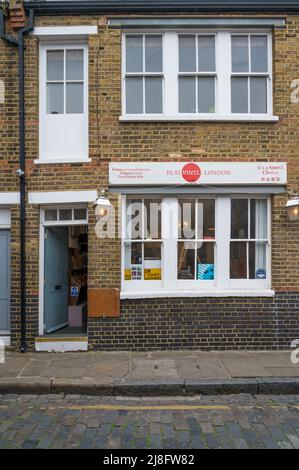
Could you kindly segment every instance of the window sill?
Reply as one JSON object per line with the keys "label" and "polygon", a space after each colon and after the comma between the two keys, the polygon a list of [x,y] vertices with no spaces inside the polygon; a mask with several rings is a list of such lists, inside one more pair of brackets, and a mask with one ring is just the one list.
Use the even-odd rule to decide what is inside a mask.
{"label": "window sill", "polygon": [[203,298],[204,297],[275,297],[275,291],[270,289],[258,290],[243,290],[239,289],[234,290],[202,290],[192,291],[188,290],[180,291],[163,291],[135,292],[120,292],[120,299],[133,299],[156,298],[170,298],[199,297]]}
{"label": "window sill", "polygon": [[90,158],[53,158],[49,159],[45,158],[42,158],[34,160],[34,164],[61,164],[80,163],[88,163],[92,161]]}
{"label": "window sill", "polygon": [[224,122],[276,122],[279,120],[279,116],[261,115],[249,115],[229,115],[225,116],[213,115],[180,115],[173,116],[157,115],[123,115],[119,117],[119,122],[140,122],[144,121],[151,122],[159,121],[172,122],[197,121]]}

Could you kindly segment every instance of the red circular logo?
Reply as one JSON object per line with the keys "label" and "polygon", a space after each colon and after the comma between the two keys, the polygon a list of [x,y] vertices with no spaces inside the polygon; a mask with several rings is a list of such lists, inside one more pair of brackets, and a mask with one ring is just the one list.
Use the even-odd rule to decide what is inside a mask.
{"label": "red circular logo", "polygon": [[184,179],[188,182],[192,183],[197,181],[200,178],[201,174],[201,170],[199,166],[197,164],[193,163],[189,163],[185,165],[182,170],[182,175]]}

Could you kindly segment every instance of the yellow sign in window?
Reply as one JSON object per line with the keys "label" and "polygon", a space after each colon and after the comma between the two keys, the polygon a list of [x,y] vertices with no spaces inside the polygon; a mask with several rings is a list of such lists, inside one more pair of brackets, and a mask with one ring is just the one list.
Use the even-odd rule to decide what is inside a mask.
{"label": "yellow sign in window", "polygon": [[161,269],[159,268],[154,268],[150,269],[144,269],[144,280],[161,280]]}
{"label": "yellow sign in window", "polygon": [[131,269],[125,269],[124,275],[124,279],[127,280],[131,280]]}

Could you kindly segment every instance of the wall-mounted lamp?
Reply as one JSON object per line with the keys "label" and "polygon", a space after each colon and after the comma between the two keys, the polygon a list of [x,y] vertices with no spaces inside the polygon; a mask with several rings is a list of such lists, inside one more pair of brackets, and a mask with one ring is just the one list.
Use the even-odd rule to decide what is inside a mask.
{"label": "wall-mounted lamp", "polygon": [[111,204],[109,200],[105,195],[105,191],[104,190],[100,190],[97,198],[93,205],[95,212],[95,217],[97,221],[106,216],[108,212],[108,210],[111,205]]}
{"label": "wall-mounted lamp", "polygon": [[299,198],[295,198],[288,200],[288,201],[286,205],[288,217],[290,221],[295,221],[299,220]]}

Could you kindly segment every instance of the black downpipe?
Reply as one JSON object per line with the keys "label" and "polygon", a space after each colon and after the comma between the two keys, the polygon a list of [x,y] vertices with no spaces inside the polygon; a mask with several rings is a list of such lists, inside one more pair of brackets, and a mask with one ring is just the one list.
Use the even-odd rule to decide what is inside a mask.
{"label": "black downpipe", "polygon": [[21,352],[26,352],[26,180],[25,175],[26,163],[25,144],[25,111],[24,70],[24,36],[33,29],[34,14],[32,9],[29,13],[29,20],[28,25],[18,31],[18,38],[17,40],[13,37],[6,35],[4,17],[2,10],[0,13],[0,37],[10,43],[18,46],[18,58],[19,80],[19,167],[17,174],[19,178],[20,198],[20,298],[21,320]]}

